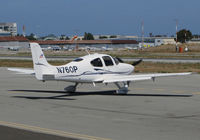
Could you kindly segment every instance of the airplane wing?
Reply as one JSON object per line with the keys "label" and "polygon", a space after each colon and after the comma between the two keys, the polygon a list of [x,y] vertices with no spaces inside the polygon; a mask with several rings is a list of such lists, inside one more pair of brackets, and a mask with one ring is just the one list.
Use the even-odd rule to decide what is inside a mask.
{"label": "airplane wing", "polygon": [[27,74],[34,75],[35,73],[33,69],[23,69],[19,68],[21,69],[17,68],[8,68],[9,71],[13,71],[18,73],[19,74]]}
{"label": "airplane wing", "polygon": [[142,74],[126,75],[118,75],[108,76],[104,78],[103,83],[108,83],[121,82],[134,81],[138,81],[149,80],[153,79],[153,80],[157,77],[161,77],[176,76],[181,76],[193,74],[189,72],[187,73],[163,73],[147,74]]}

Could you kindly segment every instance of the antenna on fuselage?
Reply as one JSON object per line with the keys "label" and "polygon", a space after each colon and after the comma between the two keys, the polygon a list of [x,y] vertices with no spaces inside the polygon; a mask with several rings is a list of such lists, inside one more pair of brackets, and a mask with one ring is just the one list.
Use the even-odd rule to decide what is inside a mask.
{"label": "antenna on fuselage", "polygon": [[85,50],[88,54],[89,56],[90,54],[87,48]]}

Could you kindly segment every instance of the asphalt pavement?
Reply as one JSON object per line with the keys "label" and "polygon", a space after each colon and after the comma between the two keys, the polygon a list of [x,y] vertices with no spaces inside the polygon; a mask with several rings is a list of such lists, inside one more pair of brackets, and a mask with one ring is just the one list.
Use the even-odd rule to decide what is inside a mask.
{"label": "asphalt pavement", "polygon": [[[94,88],[92,84],[87,84],[79,85],[76,93],[72,94],[63,92],[63,89],[72,83],[54,81],[48,82],[39,82],[32,76],[16,74],[7,70],[6,68],[0,68],[0,126],[6,126],[6,128],[1,127],[0,133],[1,132],[9,133],[12,129],[8,130],[8,128],[13,128],[31,132],[68,138],[94,140],[106,140],[110,139],[115,140],[146,140],[144,139],[153,140],[190,140],[199,140],[200,134],[200,76],[197,74],[186,76],[157,78],[155,82],[151,81],[146,81],[131,83],[129,89],[129,93],[126,95],[119,95],[114,92],[117,88],[115,85],[111,84],[107,85],[97,84]],[[10,133],[14,137],[18,133]]]}

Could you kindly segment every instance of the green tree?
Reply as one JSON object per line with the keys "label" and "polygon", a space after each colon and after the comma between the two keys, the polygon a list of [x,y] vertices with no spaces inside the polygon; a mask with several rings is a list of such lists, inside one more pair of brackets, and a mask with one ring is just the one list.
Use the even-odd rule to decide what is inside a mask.
{"label": "green tree", "polygon": [[85,31],[83,40],[94,40],[94,36],[90,33],[86,33]]}
{"label": "green tree", "polygon": [[177,41],[183,43],[185,43],[185,41],[188,41],[192,39],[192,32],[191,34],[190,30],[183,29],[178,32],[177,33]]}
{"label": "green tree", "polygon": [[17,34],[17,36],[24,36],[21,34]]}
{"label": "green tree", "polygon": [[27,39],[32,40],[36,40],[35,36],[32,32],[29,36],[26,36]]}
{"label": "green tree", "polygon": [[99,39],[107,39],[109,37],[105,36],[99,36]]}
{"label": "green tree", "polygon": [[153,32],[149,33],[149,37],[153,37],[153,33],[151,33]]}
{"label": "green tree", "polygon": [[66,40],[70,40],[70,39],[67,35],[65,39]]}
{"label": "green tree", "polygon": [[110,38],[117,38],[117,36],[115,35],[111,35]]}
{"label": "green tree", "polygon": [[65,40],[66,38],[66,36],[65,35],[61,35],[60,38],[60,40]]}

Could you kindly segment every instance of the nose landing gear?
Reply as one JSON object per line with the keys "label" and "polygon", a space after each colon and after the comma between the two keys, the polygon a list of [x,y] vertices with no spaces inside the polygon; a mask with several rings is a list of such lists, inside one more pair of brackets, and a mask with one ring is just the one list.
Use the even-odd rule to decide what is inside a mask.
{"label": "nose landing gear", "polygon": [[128,92],[129,82],[123,82],[124,86],[122,88],[117,81],[116,83],[115,83],[115,85],[120,89],[116,90],[117,95],[118,94],[127,94]]}

